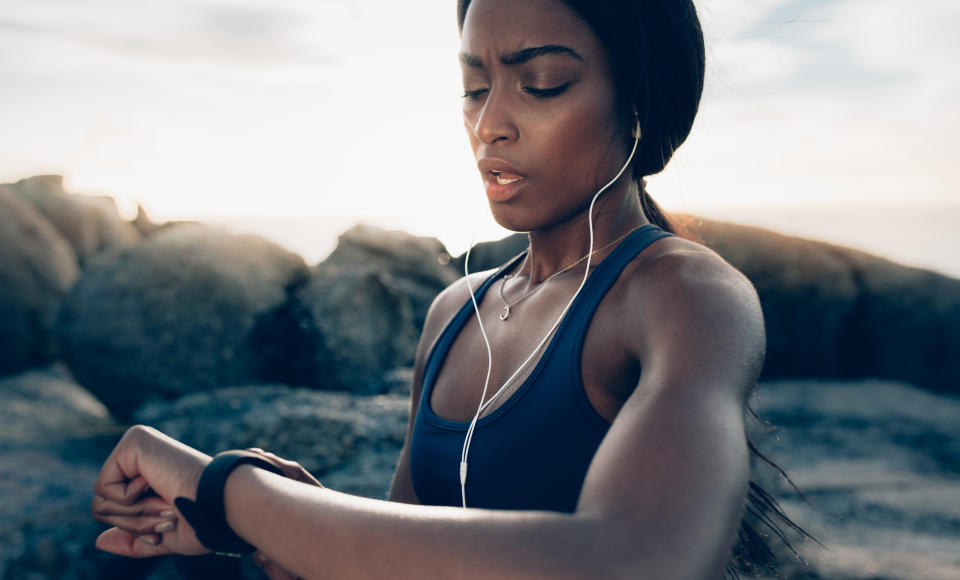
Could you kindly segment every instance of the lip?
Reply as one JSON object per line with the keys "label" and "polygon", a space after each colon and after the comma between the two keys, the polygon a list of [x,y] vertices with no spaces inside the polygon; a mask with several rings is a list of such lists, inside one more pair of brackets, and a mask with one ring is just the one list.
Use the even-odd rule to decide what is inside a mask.
{"label": "lip", "polygon": [[478,167],[484,180],[486,195],[491,202],[505,202],[515,197],[526,182],[526,177],[520,171],[507,161],[496,158],[483,158],[478,161]]}

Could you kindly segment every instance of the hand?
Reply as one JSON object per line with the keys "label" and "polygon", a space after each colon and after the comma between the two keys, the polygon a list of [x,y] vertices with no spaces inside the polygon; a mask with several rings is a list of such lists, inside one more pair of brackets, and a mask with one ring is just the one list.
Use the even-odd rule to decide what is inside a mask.
{"label": "hand", "polygon": [[173,499],[182,496],[195,500],[197,486],[204,467],[211,461],[210,457],[149,427],[135,426],[126,432],[105,462],[94,486],[95,496],[91,507],[94,518],[113,526],[98,537],[96,544],[99,549],[129,557],[147,557],[168,554],[196,555],[210,552],[197,539],[193,530],[175,507]]}
{"label": "hand", "polygon": [[[282,471],[284,476],[290,479],[319,487],[325,487],[297,462],[286,460],[259,448],[250,448],[246,450],[255,453],[277,466]],[[260,567],[269,580],[298,580],[299,577],[272,560],[260,551],[253,554],[253,562]]]}
{"label": "hand", "polygon": [[263,458],[272,463],[280,469],[285,477],[297,481],[323,488],[324,486],[311,474],[298,463],[294,461],[286,460],[274,454],[259,448],[248,448],[246,451],[258,454]]}

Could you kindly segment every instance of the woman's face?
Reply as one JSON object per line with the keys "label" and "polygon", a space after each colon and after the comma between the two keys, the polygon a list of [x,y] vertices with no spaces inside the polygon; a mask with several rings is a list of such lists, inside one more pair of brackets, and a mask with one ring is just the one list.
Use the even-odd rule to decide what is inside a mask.
{"label": "woman's face", "polygon": [[464,92],[463,111],[465,125],[495,219],[503,226],[514,231],[532,231],[560,225],[585,210],[596,191],[616,174],[626,157],[624,135],[630,127],[618,128],[613,84],[605,51],[588,26],[560,0],[473,0],[462,27],[461,58]]}

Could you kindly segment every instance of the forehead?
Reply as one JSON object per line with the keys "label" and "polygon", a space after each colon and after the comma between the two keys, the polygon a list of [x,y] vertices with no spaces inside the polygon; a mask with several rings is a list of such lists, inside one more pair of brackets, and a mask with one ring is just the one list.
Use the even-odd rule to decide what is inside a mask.
{"label": "forehead", "polygon": [[593,61],[598,64],[605,60],[602,46],[588,25],[561,0],[473,0],[468,8],[461,35],[461,49],[463,53],[484,59],[514,52],[533,46],[560,45],[573,49],[588,62]]}

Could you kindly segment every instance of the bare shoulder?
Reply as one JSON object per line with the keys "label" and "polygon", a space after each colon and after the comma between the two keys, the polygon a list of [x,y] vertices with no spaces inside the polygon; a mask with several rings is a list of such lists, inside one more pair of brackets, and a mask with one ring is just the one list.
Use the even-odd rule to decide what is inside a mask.
{"label": "bare shoulder", "polygon": [[[681,298],[687,306],[715,306],[742,309],[744,315],[759,314],[759,303],[756,292],[751,283],[743,274],[710,249],[698,243],[678,237],[665,238],[645,252],[634,263],[630,278],[635,282],[640,281],[644,290],[662,298],[675,296],[674,302]],[[638,289],[638,284],[631,284],[634,290]]]}
{"label": "bare shoulder", "polygon": [[640,307],[632,309],[637,318],[630,318],[628,324],[633,325],[636,352],[648,368],[652,363],[669,368],[690,364],[706,372],[728,375],[744,388],[755,381],[759,373],[765,350],[765,337],[762,311],[755,288],[746,277],[717,254],[703,245],[677,237],[662,239],[649,248],[623,272],[627,277],[622,297]]}
{"label": "bare shoulder", "polygon": [[439,293],[432,302],[425,319],[417,354],[419,359],[427,352],[443,330],[461,308],[470,298],[470,286],[475,291],[481,283],[494,272],[490,271],[474,273],[467,277],[462,277]]}

